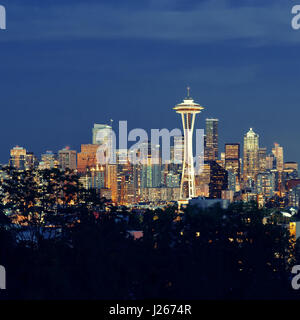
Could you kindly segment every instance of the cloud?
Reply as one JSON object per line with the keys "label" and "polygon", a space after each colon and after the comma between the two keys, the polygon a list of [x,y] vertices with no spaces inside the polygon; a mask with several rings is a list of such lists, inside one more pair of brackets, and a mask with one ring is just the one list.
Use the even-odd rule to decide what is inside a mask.
{"label": "cloud", "polygon": [[273,5],[232,6],[231,1],[221,0],[201,1],[197,3],[193,1],[187,1],[185,6],[182,1],[159,0],[150,0],[143,6],[135,5],[137,1],[126,1],[127,5],[115,5],[111,3],[81,2],[41,5],[28,4],[24,5],[7,5],[8,19],[8,30],[0,35],[0,41],[31,40],[98,39],[144,39],[164,41],[175,41],[179,43],[201,44],[235,40],[246,40],[248,44],[255,45],[281,44],[298,43],[300,39],[300,33],[291,29],[290,22],[292,18],[291,11],[292,5],[286,2],[276,0]]}

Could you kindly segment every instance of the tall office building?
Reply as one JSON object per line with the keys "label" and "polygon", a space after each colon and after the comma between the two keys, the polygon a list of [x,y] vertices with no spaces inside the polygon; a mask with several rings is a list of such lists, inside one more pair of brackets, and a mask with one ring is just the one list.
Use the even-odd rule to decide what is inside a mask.
{"label": "tall office building", "polygon": [[38,166],[38,160],[36,156],[35,156],[33,152],[27,152],[26,155],[25,168],[28,169],[32,169]]}
{"label": "tall office building", "polygon": [[123,205],[127,205],[130,204],[135,203],[136,199],[136,190],[135,186],[136,184],[134,180],[135,179],[134,170],[134,164],[130,163],[126,149],[118,149],[117,152],[117,202]]}
{"label": "tall office building", "polygon": [[276,168],[278,172],[282,172],[284,168],[284,162],[283,147],[281,147],[278,143],[274,143],[274,148],[272,149],[272,153],[274,154],[276,162]]}
{"label": "tall office building", "polygon": [[217,198],[221,199],[222,197],[222,191],[227,190],[228,188],[228,172],[223,168],[215,161],[211,161],[209,162],[210,168],[210,172],[209,193],[209,197],[212,198]]}
{"label": "tall office building", "polygon": [[266,170],[271,170],[276,169],[276,160],[274,154],[270,154],[266,156]]}
{"label": "tall office building", "polygon": [[295,207],[299,207],[300,205],[300,184],[299,184],[290,189],[288,193],[288,197],[289,205]]}
{"label": "tall office building", "polygon": [[180,178],[182,171],[182,166],[184,150],[184,137],[180,135],[181,136],[174,136],[174,145],[170,147],[170,161],[164,163],[161,167],[161,184],[168,187],[175,187],[177,188],[180,184]]}
{"label": "tall office building", "polygon": [[219,120],[217,119],[206,119],[206,126],[205,147],[205,161],[214,161],[218,160],[218,124]]}
{"label": "tall office building", "polygon": [[100,195],[100,190],[104,188],[105,186],[105,172],[103,167],[101,167],[97,166],[96,168],[87,169],[84,175],[81,176],[80,181],[86,189],[92,189],[96,190]]}
{"label": "tall office building", "polygon": [[262,172],[257,175],[257,192],[258,194],[262,194],[265,198],[270,198],[274,195],[275,191],[275,174],[269,170],[268,171]]}
{"label": "tall office building", "polygon": [[99,145],[95,144],[84,144],[82,145],[81,146],[81,151],[77,156],[77,168],[78,172],[83,173],[89,168],[95,168],[97,165],[97,152]]}
{"label": "tall office building", "polygon": [[298,179],[299,175],[298,170],[298,163],[294,162],[285,162],[284,164],[283,179],[286,186],[287,181],[293,179]]}
{"label": "tall office building", "polygon": [[116,164],[108,164],[106,167],[106,182],[105,187],[110,190],[111,190],[111,199],[114,203],[118,202],[118,165]]}
{"label": "tall office building", "polygon": [[157,187],[161,185],[161,171],[162,169],[161,165],[160,150],[160,146],[152,144],[150,141],[145,141],[140,144],[139,149],[142,155],[141,160],[141,167],[140,171],[141,175],[140,182],[141,180],[141,188],[146,188]]}
{"label": "tall office building", "polygon": [[59,165],[57,158],[57,155],[55,154],[51,151],[46,151],[45,153],[41,155],[41,160],[39,164],[39,169],[50,169],[57,168]]}
{"label": "tall office building", "polygon": [[243,171],[243,175],[244,183],[247,183],[248,180],[256,181],[256,178],[259,171],[259,159],[258,155],[259,147],[259,135],[254,132],[252,128],[250,128],[250,129],[244,136],[244,154]]}
{"label": "tall office building", "polygon": [[59,161],[60,167],[64,170],[68,169],[67,168],[72,170],[76,170],[76,164],[77,152],[74,150],[70,150],[70,148],[68,147],[63,148],[65,149],[60,150],[58,154],[59,156]]}
{"label": "tall office building", "polygon": [[17,146],[10,150],[10,156],[9,165],[13,167],[20,170],[25,170],[26,164],[26,157],[27,153],[26,149],[22,147]]}
{"label": "tall office building", "polygon": [[240,144],[238,143],[230,143],[232,144],[227,143],[226,145],[225,143],[225,169],[230,172],[234,174],[240,179],[240,172],[241,174],[240,165]]}
{"label": "tall office building", "polygon": [[103,124],[94,124],[94,126],[92,130],[92,143],[95,144],[102,144],[110,135],[112,128],[111,126]]}
{"label": "tall office building", "polygon": [[171,163],[173,159],[173,164],[178,165],[178,164],[182,165],[184,152],[184,136],[174,136],[174,143],[173,154],[173,158],[171,155]]}
{"label": "tall office building", "polygon": [[278,143],[274,143],[274,148],[272,148],[272,154],[274,155],[275,159],[275,167],[277,171],[278,172],[276,176],[277,178],[277,186],[276,190],[279,191],[279,195],[281,196],[285,193],[285,189],[283,181],[284,177],[283,178],[284,164],[284,156],[283,147],[281,147]]}
{"label": "tall office building", "polygon": [[116,139],[113,131],[111,126],[103,124],[94,124],[93,133],[93,144],[97,144],[99,147],[97,154],[97,160],[99,164],[104,165],[109,163],[112,164],[116,163]]}
{"label": "tall office building", "polygon": [[258,154],[259,162],[259,172],[263,172],[266,171],[267,165],[266,161],[267,153],[267,148],[259,148]]}

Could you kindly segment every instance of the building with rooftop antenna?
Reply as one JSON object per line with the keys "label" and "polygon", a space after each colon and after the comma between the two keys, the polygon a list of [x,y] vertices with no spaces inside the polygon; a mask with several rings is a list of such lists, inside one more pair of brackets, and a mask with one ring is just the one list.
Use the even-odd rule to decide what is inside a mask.
{"label": "building with rooftop antenna", "polygon": [[194,126],[196,114],[200,113],[204,108],[200,105],[194,102],[193,98],[190,95],[190,87],[187,88],[188,93],[187,98],[185,98],[183,102],[177,105],[173,108],[177,113],[181,114],[182,121],[184,132],[184,148],[182,174],[180,190],[180,195],[179,204],[184,204],[188,203],[188,200],[196,196],[195,187],[194,159],[193,156],[193,136]]}

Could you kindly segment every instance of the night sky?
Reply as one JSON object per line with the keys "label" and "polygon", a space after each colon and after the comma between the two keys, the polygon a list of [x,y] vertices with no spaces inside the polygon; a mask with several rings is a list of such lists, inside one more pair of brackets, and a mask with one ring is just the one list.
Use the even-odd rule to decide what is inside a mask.
{"label": "night sky", "polygon": [[300,32],[291,28],[292,6],[297,4],[297,0],[227,0],[104,0],[0,0],[7,10],[7,31],[0,30],[0,75],[1,135],[0,162],[7,163],[9,156],[9,149],[18,144],[39,155],[47,150],[56,151],[67,145],[79,150],[81,143],[91,143],[92,135],[91,131],[94,123],[109,123],[111,117],[116,125],[119,120],[128,120],[128,128],[181,128],[180,116],[171,109],[175,104],[180,103],[186,94],[186,86],[190,85],[192,97],[206,109],[197,119],[196,128],[203,128],[205,117],[220,118],[219,138],[221,150],[226,142],[242,142],[243,135],[252,127],[260,136],[260,145],[270,151],[273,143],[278,141],[284,148],[286,161],[300,161],[299,135],[300,99]]}

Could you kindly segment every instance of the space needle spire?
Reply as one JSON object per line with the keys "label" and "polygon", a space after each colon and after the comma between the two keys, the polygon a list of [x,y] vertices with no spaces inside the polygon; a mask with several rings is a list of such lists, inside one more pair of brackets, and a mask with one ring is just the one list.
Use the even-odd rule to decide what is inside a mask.
{"label": "space needle spire", "polygon": [[181,114],[182,121],[184,133],[184,154],[181,183],[180,190],[180,198],[179,203],[183,204],[188,202],[188,200],[196,196],[195,189],[195,174],[194,169],[193,146],[193,136],[194,126],[196,114],[200,113],[204,109],[201,105],[194,102],[193,98],[190,97],[190,88],[188,85],[187,90],[188,96],[183,102],[177,105],[173,108],[177,113]]}

